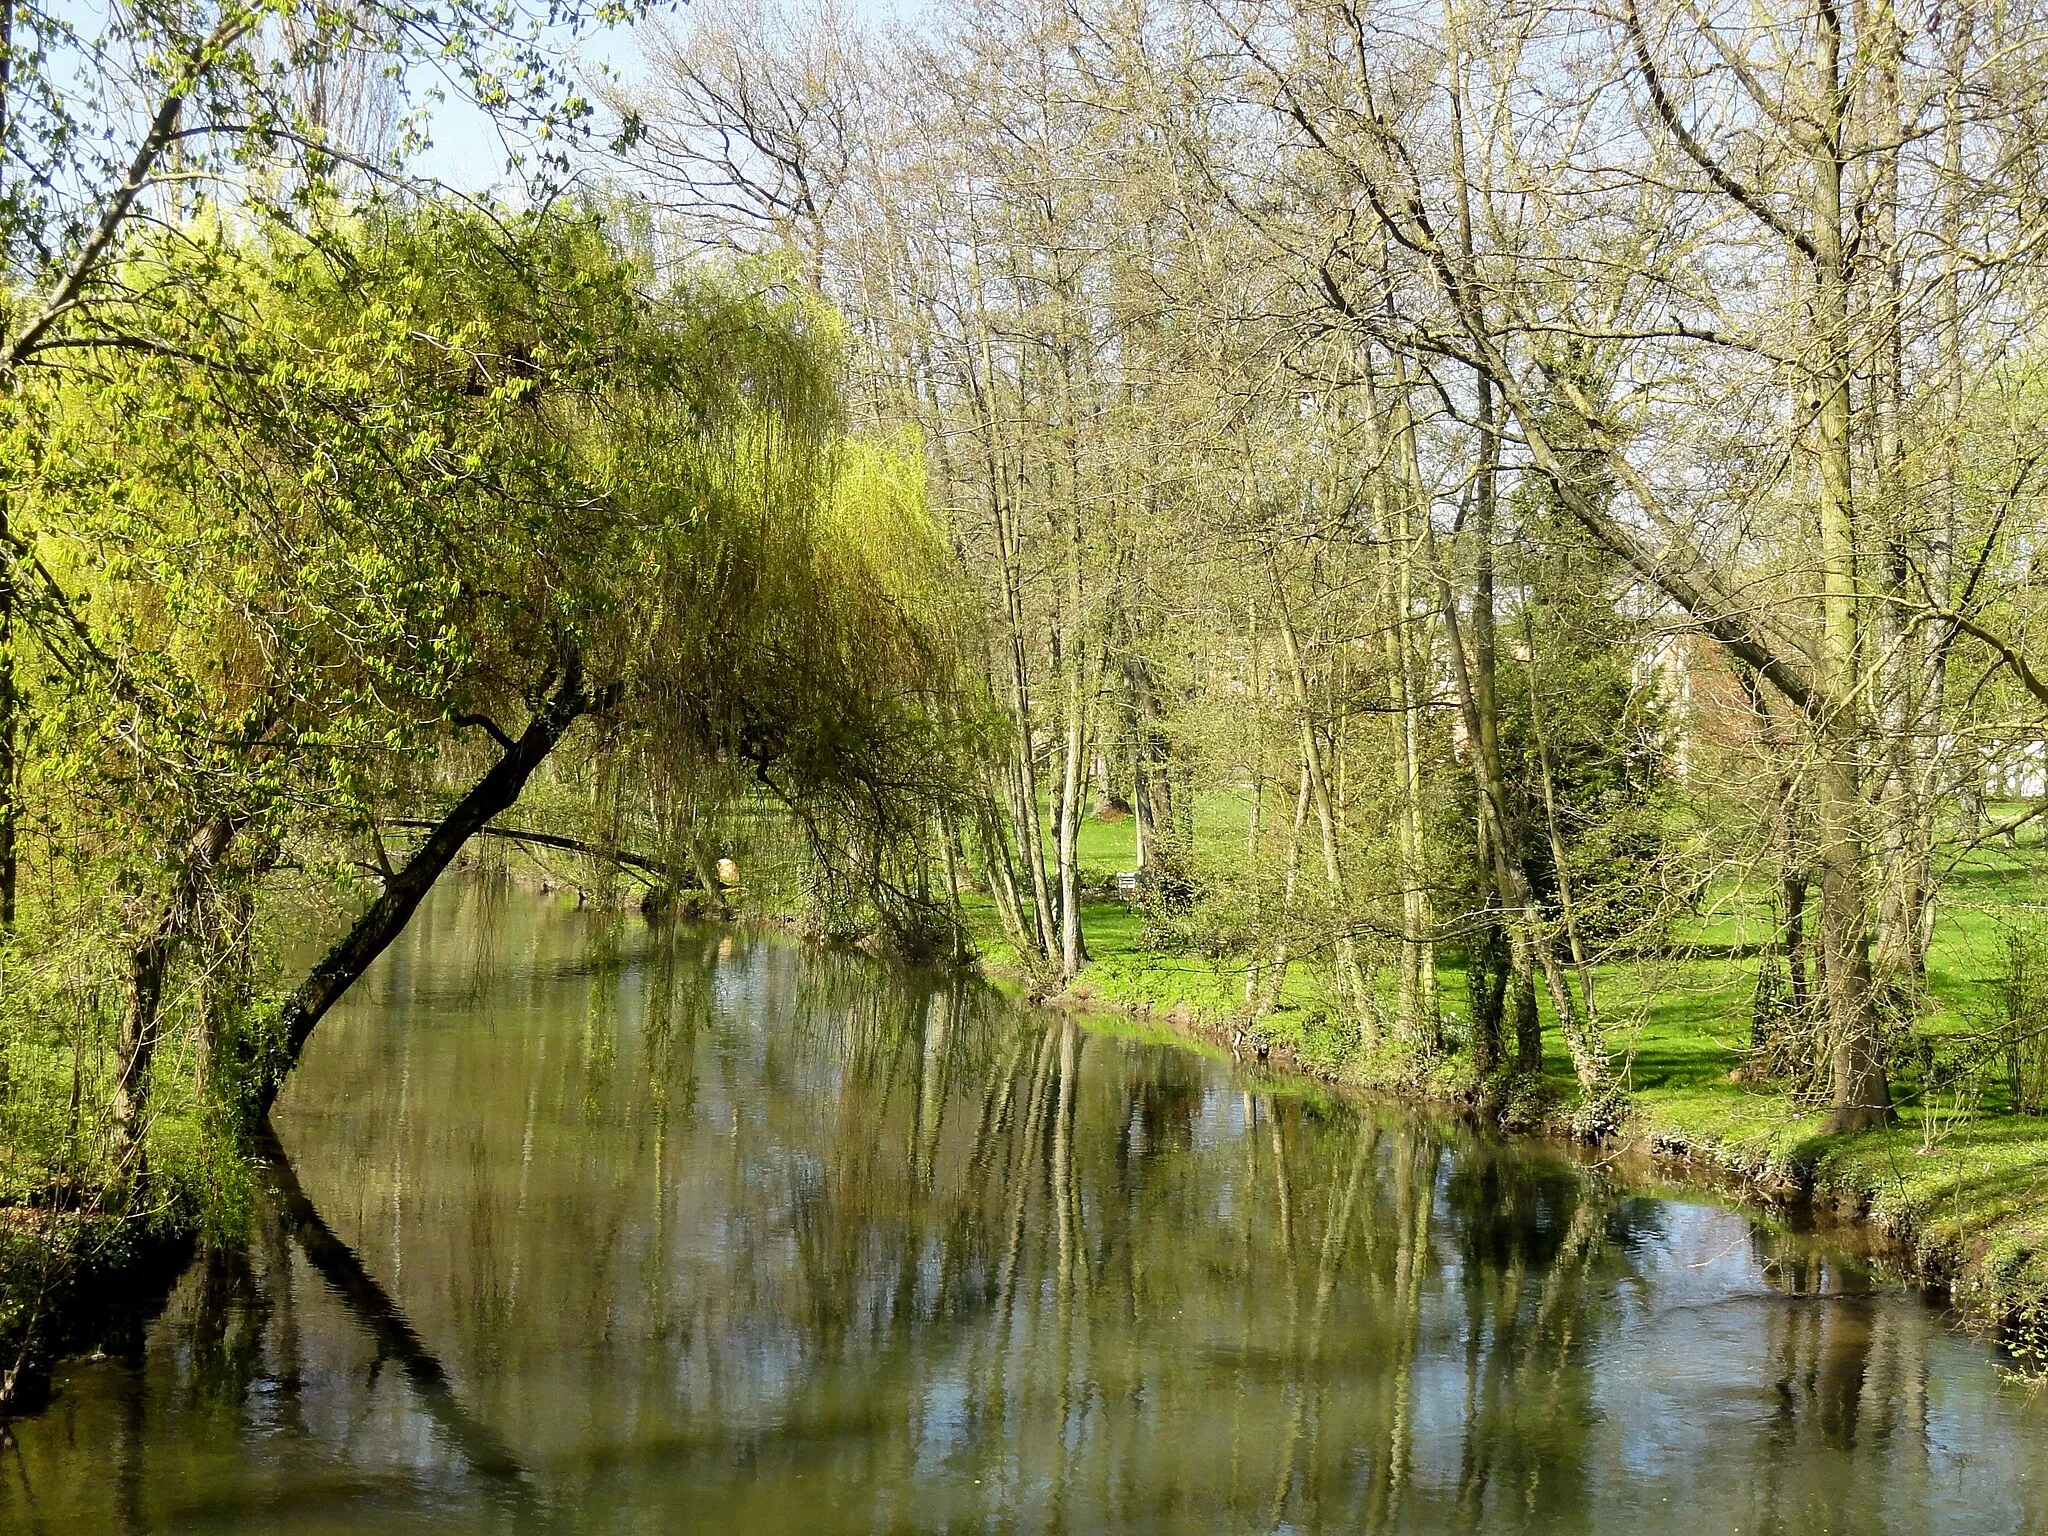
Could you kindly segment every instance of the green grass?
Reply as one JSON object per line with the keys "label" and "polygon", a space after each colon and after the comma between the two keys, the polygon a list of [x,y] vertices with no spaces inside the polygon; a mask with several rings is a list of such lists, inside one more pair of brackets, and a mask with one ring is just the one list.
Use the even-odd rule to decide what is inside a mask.
{"label": "green grass", "polygon": [[[1136,819],[1124,814],[1101,819],[1089,814],[1082,818],[1078,849],[1078,864],[1084,879],[1104,882],[1117,871],[1134,869],[1137,863]],[[1194,836],[1197,847],[1206,853],[1219,854],[1243,847],[1247,829],[1248,801],[1245,795],[1225,792],[1197,797],[1194,815]],[[1052,826],[1051,808],[1046,809],[1044,826]]]}
{"label": "green grass", "polygon": [[[1677,926],[1666,953],[1598,967],[1595,984],[1607,1044],[1628,1094],[1632,1131],[1647,1144],[1728,1169],[1764,1188],[1810,1188],[1817,1201],[1866,1214],[1927,1277],[1952,1277],[1958,1297],[1999,1315],[2048,1319],[2048,1117],[2014,1116],[1998,1073],[1982,1073],[1968,1096],[1924,1093],[1909,1062],[1896,1073],[1902,1116],[1896,1127],[1852,1137],[1825,1136],[1821,1108],[1796,1102],[1780,1089],[1741,1082],[1760,953],[1772,934],[1768,893],[1731,886],[1712,892],[1700,915]],[[1991,1020],[2009,925],[2048,918],[2048,857],[2039,828],[2028,827],[2014,849],[1984,848],[1965,855],[1944,879],[1928,973],[1928,1010],[1916,1028],[1931,1040],[1963,1043]],[[1090,959],[1070,993],[1091,1005],[1169,1021],[1186,1033],[1232,1029],[1245,1017],[1243,964],[1154,948],[1140,912],[1115,901],[1092,901],[1082,908]],[[1280,1007],[1260,1027],[1267,1038],[1325,1077],[1368,1083],[1398,1080],[1402,1070],[1364,1061],[1334,1027],[1326,980],[1312,961],[1293,966]],[[1133,824],[1086,818],[1079,859],[1084,879],[1099,885],[1136,862]],[[1197,805],[1197,855],[1225,866],[1243,841],[1245,808],[1239,798],[1219,797]],[[1577,1097],[1570,1064],[1545,1004],[1545,1094],[1561,1121]],[[987,901],[974,901],[967,912],[986,965],[1021,972]],[[1461,966],[1444,964],[1438,977],[1447,1014],[1464,1012],[1465,980]],[[1440,1093],[1469,1089],[1455,1066],[1438,1068],[1423,1087]]]}

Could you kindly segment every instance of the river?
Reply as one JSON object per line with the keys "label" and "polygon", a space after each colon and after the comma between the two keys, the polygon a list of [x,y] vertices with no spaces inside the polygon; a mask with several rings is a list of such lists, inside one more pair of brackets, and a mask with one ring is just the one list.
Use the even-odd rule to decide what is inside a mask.
{"label": "river", "polygon": [[1482,1137],[1456,1121],[1264,1077],[1182,1047],[1023,1007],[990,991],[751,934],[570,911],[520,892],[459,883],[440,895],[316,1037],[275,1118],[280,1142],[245,1247],[200,1256],[158,1310],[101,1355],[61,1367],[49,1406],[0,1436],[0,1529],[9,1532],[1308,1532],[2011,1532],[2048,1530],[2048,1395],[2019,1384],[1948,1315],[1842,1253],[1706,1196],[1651,1190],[1556,1147]]}

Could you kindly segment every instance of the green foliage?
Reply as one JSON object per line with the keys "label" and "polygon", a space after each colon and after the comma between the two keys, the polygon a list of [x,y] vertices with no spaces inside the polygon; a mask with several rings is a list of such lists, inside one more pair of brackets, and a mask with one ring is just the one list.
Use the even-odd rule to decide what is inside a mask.
{"label": "green foliage", "polygon": [[1503,621],[1498,688],[1502,764],[1520,856],[1540,900],[1557,907],[1562,886],[1549,832],[1552,804],[1581,936],[1590,948],[1659,944],[1671,904],[1663,879],[1671,814],[1670,735],[1657,673],[1643,664],[1645,632],[1621,607],[1626,574],[1560,511],[1548,483],[1526,479],[1512,503],[1521,525],[1520,556],[1502,574],[1534,594],[1517,615]]}
{"label": "green foliage", "polygon": [[788,806],[841,900],[929,911],[890,883],[952,781],[962,720],[946,630],[909,617],[932,590],[937,546],[903,448],[848,445],[838,412],[831,317],[709,272],[664,285],[613,242],[601,213],[496,214],[429,201],[405,206],[309,207],[304,226],[193,225],[126,252],[124,285],[147,298],[151,345],[107,349],[77,373],[37,375],[5,403],[15,463],[11,525],[27,550],[15,661],[29,728],[22,741],[23,914],[6,943],[7,1195],[37,1201],[58,1186],[83,1197],[124,1177],[107,1115],[146,956],[168,948],[159,1004],[151,990],[150,1208],[170,1222],[232,1228],[244,1214],[233,1141],[256,1070],[274,1050],[283,933],[343,920],[418,824],[477,778],[565,677],[578,676],[588,721],[550,772],[535,809],[604,848],[636,841],[675,864],[751,780]]}
{"label": "green foliage", "polygon": [[1997,1035],[2011,1103],[2017,1113],[2038,1116],[2048,1109],[2048,948],[2038,931],[2015,924],[2007,928],[2002,967],[1994,982],[1997,1005]]}

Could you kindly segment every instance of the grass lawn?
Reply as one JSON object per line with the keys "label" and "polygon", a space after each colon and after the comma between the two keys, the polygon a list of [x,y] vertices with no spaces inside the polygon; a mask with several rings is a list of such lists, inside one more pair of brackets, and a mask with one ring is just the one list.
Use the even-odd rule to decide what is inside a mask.
{"label": "grass lawn", "polygon": [[[1953,1276],[1959,1298],[2048,1318],[2048,1117],[2015,1116],[2000,1072],[1983,1072],[1967,1096],[1924,1094],[1910,1064],[1896,1074],[1902,1119],[1896,1127],[1851,1138],[1821,1135],[1822,1110],[1796,1103],[1781,1090],[1736,1080],[1747,1049],[1759,953],[1770,932],[1768,906],[1738,888],[1729,888],[1675,934],[1666,954],[1599,966],[1595,986],[1609,1051],[1627,1089],[1636,1133],[1660,1149],[1685,1152],[1765,1184],[1811,1186],[1818,1197],[1865,1210],[1930,1275]],[[1929,1011],[1919,1030],[1934,1042],[1962,1045],[1992,1019],[2011,925],[2048,920],[2048,851],[2030,826],[2015,849],[1987,848],[1966,855],[1944,880],[1929,964]],[[1116,900],[1085,903],[1082,927],[1091,958],[1071,992],[1093,1004],[1218,1028],[1232,1026],[1245,1015],[1244,965],[1151,946],[1142,914]],[[1332,1024],[1327,980],[1315,963],[1297,963],[1264,1033],[1313,1070],[1341,1080],[1373,1080]],[[1129,819],[1089,819],[1083,825],[1079,857],[1084,879],[1099,885],[1135,863],[1135,828]],[[1219,796],[1198,806],[1196,833],[1202,853],[1219,860],[1243,845],[1245,808],[1240,800]],[[996,971],[1023,969],[986,900],[970,900],[967,914],[985,963]],[[1546,1085],[1556,1104],[1567,1108],[1577,1096],[1568,1058],[1545,1007]],[[1464,1012],[1463,968],[1447,962],[1438,973],[1446,1012]]]}

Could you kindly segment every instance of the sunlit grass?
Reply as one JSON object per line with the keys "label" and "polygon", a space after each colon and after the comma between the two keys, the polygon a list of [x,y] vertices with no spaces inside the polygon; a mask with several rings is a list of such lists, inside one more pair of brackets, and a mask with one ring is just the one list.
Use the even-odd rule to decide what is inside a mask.
{"label": "sunlit grass", "polygon": [[[2014,1116],[2001,1074],[1987,1066],[1961,1092],[1928,1088],[1908,1060],[1895,1073],[1902,1119],[1895,1128],[1848,1138],[1823,1135],[1824,1108],[1737,1078],[1748,1052],[1758,967],[1774,932],[1769,893],[1732,886],[1710,890],[1698,914],[1676,923],[1663,950],[1596,966],[1595,988],[1612,1060],[1627,1091],[1637,1133],[1655,1146],[1686,1151],[1770,1184],[1811,1186],[1827,1200],[1866,1206],[1874,1221],[1910,1237],[1924,1261],[1942,1268],[1974,1255],[1970,1284],[2000,1309],[2048,1297],[2048,1272],[2035,1250],[2048,1251],[2048,1118]],[[2011,849],[1990,845],[1962,855],[1945,874],[1928,965],[1927,1009],[1915,1026],[1925,1036],[1966,1047],[1992,1023],[2008,932],[2048,918],[2041,877],[2048,860],[2039,829],[2029,826]],[[1091,958],[1072,991],[1090,1003],[1185,1025],[1235,1030],[1245,1018],[1245,960],[1185,954],[1154,944],[1142,912],[1117,900],[1085,902],[1082,926]],[[1375,1074],[1334,1026],[1322,956],[1308,955],[1293,964],[1279,1008],[1260,1024],[1260,1037],[1329,1075],[1371,1081]],[[1084,818],[1079,855],[1084,881],[1097,890],[1136,862],[1135,826],[1128,817],[1100,820]],[[1217,796],[1198,804],[1197,858],[1223,866],[1243,845],[1246,809],[1241,797]],[[1014,973],[1027,969],[1002,937],[991,902],[970,898],[968,916],[986,965]],[[1569,1061],[1545,1003],[1545,1075],[1552,1100],[1567,1107],[1577,1093]],[[1453,1029],[1467,1007],[1464,971],[1447,949],[1438,982]],[[1455,1070],[1434,1080],[1438,1087],[1458,1087]]]}

